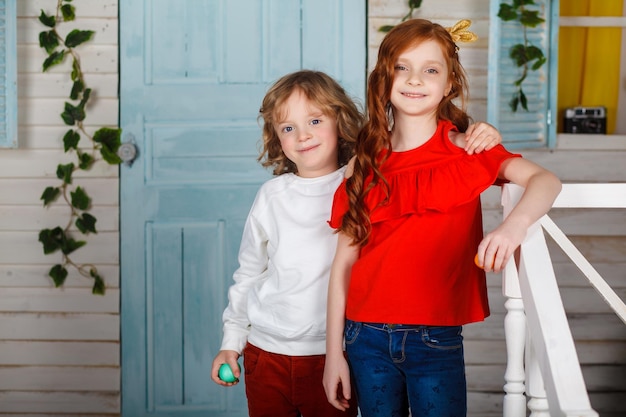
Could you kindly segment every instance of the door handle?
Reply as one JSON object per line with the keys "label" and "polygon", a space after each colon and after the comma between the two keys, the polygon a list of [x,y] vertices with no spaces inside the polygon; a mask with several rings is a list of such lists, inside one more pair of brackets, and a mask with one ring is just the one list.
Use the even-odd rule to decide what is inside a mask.
{"label": "door handle", "polygon": [[134,135],[130,134],[126,134],[126,142],[122,143],[118,149],[117,154],[123,162],[130,167],[137,157],[139,153],[135,141]]}

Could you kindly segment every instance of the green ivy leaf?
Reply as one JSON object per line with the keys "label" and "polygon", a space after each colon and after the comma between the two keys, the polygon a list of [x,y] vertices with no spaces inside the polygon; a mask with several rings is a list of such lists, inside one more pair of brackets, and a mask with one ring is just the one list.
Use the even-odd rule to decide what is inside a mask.
{"label": "green ivy leaf", "polygon": [[87,170],[93,165],[94,161],[94,159],[90,154],[86,153],[79,152],[78,156],[79,158],[79,168],[82,170]]}
{"label": "green ivy leaf", "polygon": [[531,68],[533,70],[537,70],[547,62],[547,59],[543,56],[539,58],[538,59],[535,63]]}
{"label": "green ivy leaf", "polygon": [[77,227],[83,234],[92,233],[97,233],[95,226],[97,219],[93,216],[88,213],[83,213],[81,217],[78,217],[75,223]]}
{"label": "green ivy leaf", "polygon": [[64,136],[63,140],[64,146],[64,151],[67,152],[71,149],[77,149],[78,144],[80,140],[80,135],[75,131],[71,129],[69,130],[68,130]]}
{"label": "green ivy leaf", "polygon": [[65,56],[65,50],[60,50],[62,51],[56,51],[52,53],[44,60],[43,67],[43,72],[46,72],[49,68],[59,64],[62,62]]}
{"label": "green ivy leaf", "polygon": [[52,278],[54,283],[57,288],[63,285],[68,274],[68,272],[66,268],[59,264],[57,264],[52,267],[49,272],[49,276]]}
{"label": "green ivy leaf", "polygon": [[512,46],[509,52],[510,59],[511,57],[518,67],[523,66],[528,60],[526,52],[526,47],[522,44],[517,44]]}
{"label": "green ivy leaf", "polygon": [[65,106],[64,111],[61,115],[62,118],[67,125],[74,125],[78,121],[82,121],[86,116],[84,109],[79,106],[75,106],[70,103],[65,102]]}
{"label": "green ivy leaf", "polygon": [[50,186],[45,189],[40,198],[43,202],[43,206],[45,207],[56,200],[61,193],[61,192],[60,188],[56,187],[52,187]]}
{"label": "green ivy leaf", "polygon": [[74,58],[72,65],[71,79],[72,81],[76,81],[80,79],[80,77],[81,71],[79,62],[75,59]]}
{"label": "green ivy leaf", "polygon": [[38,240],[43,244],[44,250],[44,254],[49,254],[54,252],[59,249],[62,245],[64,234],[62,227],[57,227],[53,229],[44,229],[40,231]]}
{"label": "green ivy leaf", "polygon": [[382,25],[378,30],[379,32],[386,33],[393,29],[394,25]]}
{"label": "green ivy leaf", "polygon": [[42,9],[39,17],[39,21],[44,25],[48,27],[53,28],[56,26],[56,20],[55,16],[48,16]]}
{"label": "green ivy leaf", "polygon": [[121,144],[121,129],[116,129],[104,127],[94,133],[93,140],[103,146],[99,149],[104,160],[111,164],[119,164],[123,162],[117,154],[117,151]]}
{"label": "green ivy leaf", "polygon": [[542,58],[544,55],[541,49],[535,46],[531,45],[529,45],[526,49],[526,55],[528,59],[529,62],[538,59]]}
{"label": "green ivy leaf", "polygon": [[84,114],[84,109],[90,97],[92,89],[88,88],[84,90],[82,99],[81,100],[78,106]]}
{"label": "green ivy leaf", "polygon": [[73,48],[83,43],[89,41],[92,37],[95,31],[87,30],[81,30],[75,29],[68,34],[65,39],[65,45],[69,48]]}
{"label": "green ivy leaf", "polygon": [[56,172],[57,178],[61,179],[64,183],[65,184],[71,184],[72,180],[72,176],[75,166],[73,163],[69,163],[64,165],[60,163],[57,167],[57,171]]}
{"label": "green ivy leaf", "polygon": [[84,83],[79,79],[73,83],[72,89],[70,95],[70,99],[74,100],[78,99],[79,95],[84,89]]}
{"label": "green ivy leaf", "polygon": [[509,105],[510,107],[513,112],[516,112],[519,104],[519,99],[517,95],[517,93],[511,100],[509,103]]}
{"label": "green ivy leaf", "polygon": [[75,9],[73,5],[69,4],[65,4],[61,6],[61,12],[63,16],[63,20],[67,22],[67,21],[71,21],[75,20]]}
{"label": "green ivy leaf", "polygon": [[104,160],[108,163],[112,165],[118,165],[122,163],[123,162],[116,152],[113,152],[109,149],[105,147],[100,148],[100,152]]}
{"label": "green ivy leaf", "polygon": [[39,37],[39,43],[40,47],[44,48],[49,55],[59,46],[59,41],[57,36],[54,30],[50,31],[44,31],[40,32]]}
{"label": "green ivy leaf", "polygon": [[63,254],[68,255],[86,244],[86,242],[84,241],[77,241],[68,236],[64,235],[64,239],[62,243],[61,250]]}
{"label": "green ivy leaf", "polygon": [[105,285],[104,281],[95,268],[91,268],[90,274],[94,279],[95,281],[92,290],[92,294],[97,295],[104,295],[105,293]]}
{"label": "green ivy leaf", "polygon": [[412,8],[417,8],[421,7],[422,0],[409,0],[408,3],[409,7]]}
{"label": "green ivy leaf", "polygon": [[499,8],[498,17],[504,21],[507,21],[516,20],[518,15],[517,16],[517,11],[515,7],[505,3],[501,3]]}
{"label": "green ivy leaf", "polygon": [[520,17],[520,23],[525,26],[529,27],[533,27],[533,28],[542,23],[546,21],[543,18],[539,17],[539,11],[523,10]]}
{"label": "green ivy leaf", "polygon": [[528,111],[528,103],[527,98],[524,92],[520,89],[519,94],[520,103],[523,109],[524,109]]}
{"label": "green ivy leaf", "polygon": [[76,208],[80,210],[87,210],[89,207],[91,201],[89,197],[82,187],[78,186],[74,191],[70,193],[71,197],[71,205]]}

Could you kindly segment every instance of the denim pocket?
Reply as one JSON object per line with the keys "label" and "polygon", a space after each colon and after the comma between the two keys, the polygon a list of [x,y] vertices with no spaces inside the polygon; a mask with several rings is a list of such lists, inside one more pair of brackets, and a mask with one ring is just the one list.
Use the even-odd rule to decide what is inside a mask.
{"label": "denim pocket", "polygon": [[424,328],[422,335],[422,339],[424,344],[432,348],[437,349],[449,350],[461,348],[463,340],[462,331],[462,326],[429,327]]}
{"label": "denim pocket", "polygon": [[362,326],[362,322],[355,322],[350,320],[346,320],[345,325],[344,333],[345,343],[347,344],[351,344],[355,342],[358,336]]}

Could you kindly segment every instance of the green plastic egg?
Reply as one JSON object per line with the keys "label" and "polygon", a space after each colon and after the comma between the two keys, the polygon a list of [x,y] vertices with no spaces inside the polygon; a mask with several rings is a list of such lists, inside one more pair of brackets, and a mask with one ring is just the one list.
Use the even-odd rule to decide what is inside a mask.
{"label": "green plastic egg", "polygon": [[[225,363],[223,363],[220,367],[218,373],[218,377],[223,381],[229,383],[233,383],[235,382],[239,380],[234,376],[234,375],[232,370],[229,364]],[[238,363],[239,370],[240,369],[241,369],[239,365]]]}

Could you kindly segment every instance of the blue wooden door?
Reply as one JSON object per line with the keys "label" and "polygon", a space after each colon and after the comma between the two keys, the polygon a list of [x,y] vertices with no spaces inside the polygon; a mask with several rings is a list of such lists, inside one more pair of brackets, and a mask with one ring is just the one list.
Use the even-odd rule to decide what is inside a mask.
{"label": "blue wooden door", "polygon": [[139,152],[134,164],[121,167],[121,281],[122,409],[124,417],[158,416],[247,416],[243,384],[233,388],[223,388],[210,381],[210,367],[221,341],[221,316],[227,301],[226,292],[238,263],[236,257],[245,218],[259,185],[270,176],[256,161],[261,133],[256,119],[261,101],[270,83],[286,73],[302,68],[324,70],[336,78],[357,98],[364,98],[366,63],[366,0],[125,0],[120,2],[120,113],[124,141],[134,142]]}

